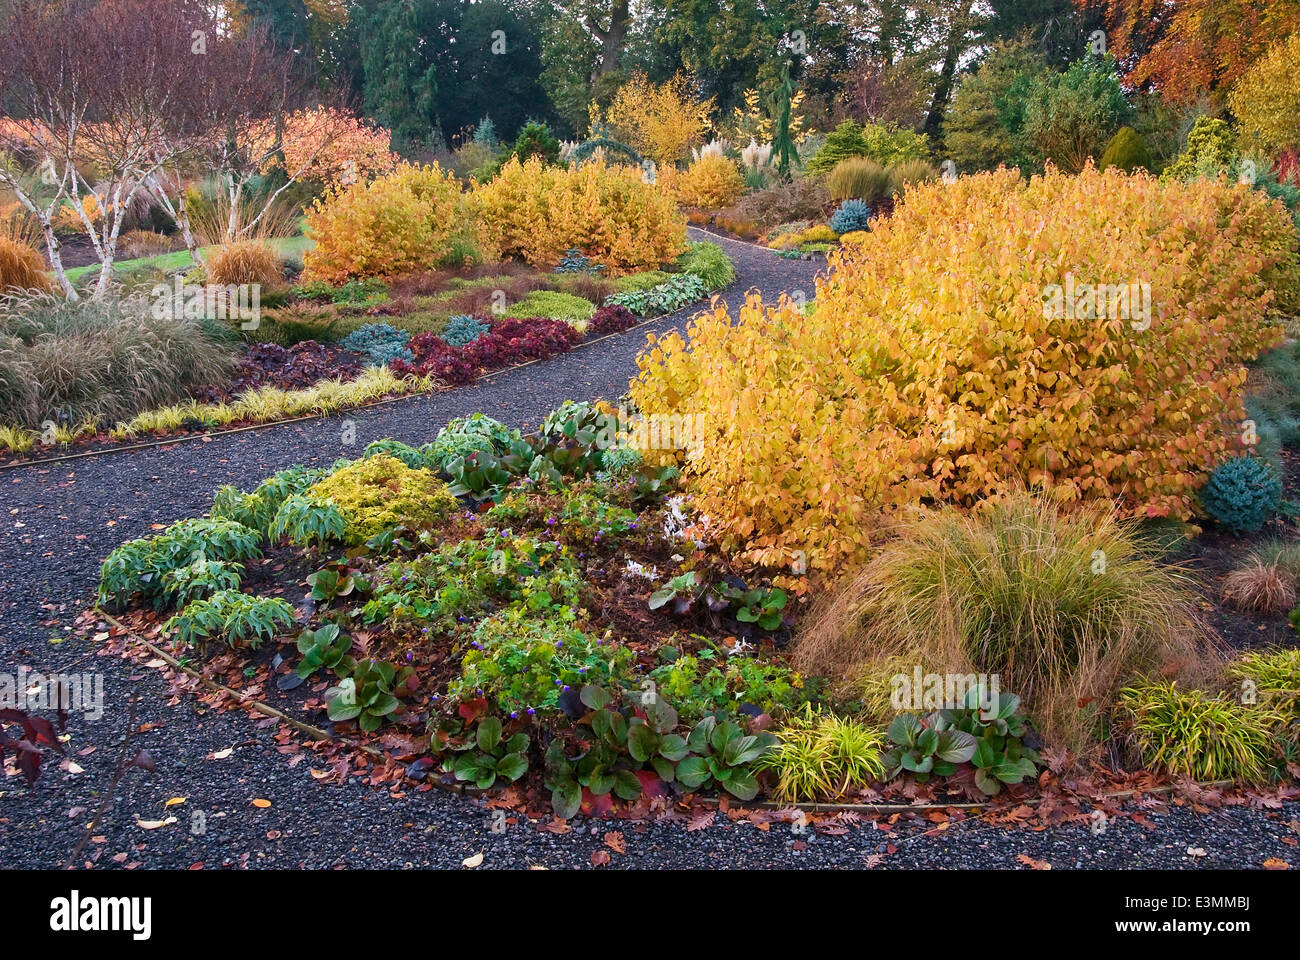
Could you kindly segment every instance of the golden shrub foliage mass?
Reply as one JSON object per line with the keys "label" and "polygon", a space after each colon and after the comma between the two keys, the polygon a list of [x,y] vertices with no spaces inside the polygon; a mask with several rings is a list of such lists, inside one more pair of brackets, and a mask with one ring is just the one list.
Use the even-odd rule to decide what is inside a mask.
{"label": "golden shrub foliage mass", "polygon": [[[1196,487],[1221,459],[1242,449],[1244,363],[1279,341],[1278,309],[1295,310],[1297,234],[1280,204],[1242,185],[1202,181],[1186,185],[1088,168],[1077,178],[1050,171],[1026,183],[1006,170],[911,189],[893,216],[835,257],[810,311],[788,299],[766,306],[754,295],[733,319],[724,306],[691,322],[685,339],[674,333],[648,345],[630,395],[644,414],[695,414],[703,430],[703,453],[685,469],[698,506],[724,544],[748,561],[778,567],[805,556],[810,568],[828,571],[863,557],[881,514],[910,503],[973,505],[1019,484],[1045,489],[1058,502],[1114,498],[1130,513],[1189,517]],[[1045,310],[1045,293],[1073,278],[1075,284],[1150,284],[1151,326],[1119,316],[1087,317],[1084,309]]]}
{"label": "golden shrub foliage mass", "polygon": [[507,163],[495,179],[474,189],[473,202],[482,227],[485,243],[499,255],[521,257],[535,267],[554,267],[569,248],[577,248],[616,275],[656,267],[677,257],[685,249],[685,221],[670,196],[645,181],[639,168],[587,162],[573,168],[545,166],[535,156],[521,164],[516,157]]}
{"label": "golden shrub foliage mass", "polygon": [[709,153],[692,162],[686,170],[678,172],[673,168],[664,168],[659,175],[664,185],[679,203],[707,210],[715,210],[729,207],[738,201],[745,191],[745,181],[736,164],[725,156]]}
{"label": "golden shrub foliage mass", "polygon": [[307,211],[307,228],[317,245],[304,254],[303,280],[341,284],[352,278],[375,277],[386,279],[433,267],[450,252],[455,241],[471,236],[474,224],[467,217],[460,187],[453,174],[436,166],[400,165],[395,172],[368,183],[359,182],[331,193]]}

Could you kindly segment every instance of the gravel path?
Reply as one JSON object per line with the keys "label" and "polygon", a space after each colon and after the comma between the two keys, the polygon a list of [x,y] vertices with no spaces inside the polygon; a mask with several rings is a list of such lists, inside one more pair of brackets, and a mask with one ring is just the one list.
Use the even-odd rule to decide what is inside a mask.
{"label": "gravel path", "polygon": [[[211,710],[190,696],[172,697],[160,673],[100,655],[86,639],[64,639],[68,626],[89,600],[101,558],[121,542],[205,510],[220,483],[249,484],[294,463],[328,463],[382,437],[424,443],[449,419],[479,410],[520,427],[533,426],[562,399],[618,398],[624,392],[646,332],[680,328],[697,307],[619,337],[455,391],[401,401],[334,419],[281,426],[198,442],[0,472],[5,517],[0,529],[0,670],[11,673],[23,664],[36,671],[96,671],[104,677],[106,711],[101,719],[71,718],[71,746],[81,773],[50,766],[32,791],[17,778],[0,779],[0,867],[53,867],[70,853],[110,777],[131,696],[137,697],[135,748],[148,748],[158,763],[155,773],[129,772],[82,859],[94,855],[97,866],[173,867],[239,865],[273,867],[459,867],[463,859],[483,852],[483,868],[586,866],[608,831],[623,832],[626,854],[613,853],[610,866],[657,868],[856,867],[883,846],[870,826],[841,836],[793,835],[778,824],[766,832],[719,817],[712,828],[688,833],[680,825],[576,824],[573,832],[557,836],[523,823],[493,834],[488,811],[476,802],[434,790],[397,798],[352,779],[342,786],[320,784],[311,777],[312,758],[299,763],[274,739],[275,725],[254,723],[242,713]],[[1300,814],[1294,805],[1270,814],[1236,808],[1199,816],[1186,807],[1150,815],[1156,833],[1123,821],[1099,838],[1082,826],[1010,832],[967,822],[942,835],[899,842],[924,827],[900,820],[882,867],[1017,867],[1019,853],[1063,867],[1258,867],[1269,856],[1300,863],[1283,840]],[[810,297],[819,262],[786,261],[746,245],[725,242],[739,276],[724,298],[735,307],[753,287],[768,297],[801,290]],[[355,422],[355,447],[342,444],[344,419]],[[136,821],[162,820],[171,814],[178,822],[146,831]],[[271,801],[269,807],[252,806],[254,797]],[[233,747],[222,761],[206,758]]]}

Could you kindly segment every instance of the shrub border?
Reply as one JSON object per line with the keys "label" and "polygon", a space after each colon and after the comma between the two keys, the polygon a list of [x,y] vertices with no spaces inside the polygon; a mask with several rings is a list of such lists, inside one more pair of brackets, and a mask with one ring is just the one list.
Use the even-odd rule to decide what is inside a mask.
{"label": "shrub border", "polygon": [[[588,346],[630,333],[665,318],[703,305],[707,301],[699,300],[676,311],[642,319],[627,329],[580,341],[562,355],[529,360],[516,365],[503,367],[483,373],[467,384],[422,390],[390,396],[328,413],[306,415],[301,417],[247,424],[241,426],[198,433],[178,434],[137,443],[113,445],[94,450],[66,454],[62,456],[39,459],[11,459],[0,463],[0,473],[24,467],[56,464],[90,457],[123,453],[183,443],[206,441],[220,437],[295,423],[325,419],[352,412],[472,386],[496,376],[516,371],[538,363],[575,353]],[[720,292],[710,291],[708,303]]]}

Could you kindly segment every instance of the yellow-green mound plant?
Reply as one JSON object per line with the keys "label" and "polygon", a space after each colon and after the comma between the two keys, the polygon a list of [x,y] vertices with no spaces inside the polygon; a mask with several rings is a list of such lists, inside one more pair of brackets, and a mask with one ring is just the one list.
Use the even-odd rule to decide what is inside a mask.
{"label": "yellow-green mound plant", "polygon": [[311,487],[307,494],[310,499],[329,501],[344,515],[347,525],[343,540],[352,545],[359,545],[385,530],[398,525],[413,527],[439,523],[455,509],[457,502],[445,483],[429,470],[412,468],[388,454],[379,454],[345,465]]}

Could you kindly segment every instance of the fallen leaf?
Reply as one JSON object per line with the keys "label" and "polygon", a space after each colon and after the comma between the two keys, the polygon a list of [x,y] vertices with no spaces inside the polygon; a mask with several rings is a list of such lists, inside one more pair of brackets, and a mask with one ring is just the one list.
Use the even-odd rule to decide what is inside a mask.
{"label": "fallen leaf", "polygon": [[477,854],[466,858],[462,860],[462,867],[468,869],[474,869],[480,866],[484,860],[484,854],[480,852]]}
{"label": "fallen leaf", "polygon": [[271,801],[261,798],[256,798],[251,801],[253,806],[260,808],[268,808],[272,806]]}
{"label": "fallen leaf", "polygon": [[611,832],[605,834],[603,839],[606,846],[615,852],[621,854],[626,853],[624,835],[620,832]]}
{"label": "fallen leaf", "polygon": [[1026,854],[1020,854],[1016,856],[1018,862],[1029,867],[1034,870],[1051,870],[1052,866],[1049,862],[1037,860]]}
{"label": "fallen leaf", "polygon": [[137,816],[137,825],[141,828],[147,830],[154,830],[177,822],[177,818],[173,817],[169,817],[164,820],[140,820]]}
{"label": "fallen leaf", "polygon": [[169,807],[186,803],[187,798],[183,797],[173,797],[166,801],[164,805],[165,807]]}
{"label": "fallen leaf", "polygon": [[1263,866],[1265,870],[1289,870],[1290,866],[1289,862],[1276,858],[1269,858],[1264,861]]}
{"label": "fallen leaf", "polygon": [[597,867],[605,866],[609,864],[611,860],[610,854],[605,849],[598,849],[593,852],[590,857],[590,862],[592,866]]}
{"label": "fallen leaf", "polygon": [[228,758],[233,752],[233,748],[227,748],[220,751],[215,752],[209,755],[209,759],[214,760],[222,760]]}

